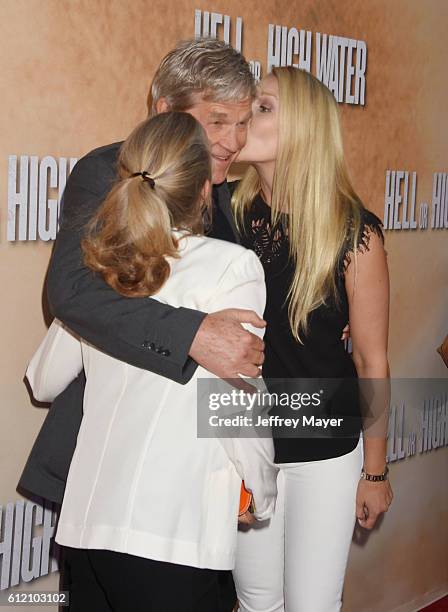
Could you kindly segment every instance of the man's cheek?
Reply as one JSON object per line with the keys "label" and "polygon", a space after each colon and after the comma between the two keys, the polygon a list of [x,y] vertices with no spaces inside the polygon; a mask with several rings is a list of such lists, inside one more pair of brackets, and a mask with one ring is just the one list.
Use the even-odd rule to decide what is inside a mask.
{"label": "man's cheek", "polygon": [[243,148],[246,143],[248,131],[247,128],[240,134],[239,141],[239,147],[240,149]]}
{"label": "man's cheek", "polygon": [[219,131],[215,125],[209,125],[205,126],[202,127],[205,127],[206,132],[209,142],[210,145],[213,145],[217,143],[219,139]]}

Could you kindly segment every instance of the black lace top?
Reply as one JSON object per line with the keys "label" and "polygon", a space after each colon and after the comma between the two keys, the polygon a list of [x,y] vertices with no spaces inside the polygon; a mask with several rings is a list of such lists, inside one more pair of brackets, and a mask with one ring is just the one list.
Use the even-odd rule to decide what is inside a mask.
{"label": "black lace top", "polygon": [[[242,241],[244,246],[255,251],[264,267],[267,290],[267,301],[265,315],[267,326],[265,337],[265,361],[263,367],[263,378],[268,379],[302,378],[315,379],[351,379],[350,386],[358,376],[352,359],[341,340],[342,332],[349,319],[349,311],[344,279],[344,272],[350,261],[350,231],[347,237],[347,246],[341,256],[338,268],[335,272],[337,288],[340,301],[338,306],[330,300],[312,312],[309,317],[309,331],[303,338],[303,344],[298,343],[292,335],[288,316],[287,293],[292,280],[294,268],[288,257],[288,241],[287,232],[280,221],[276,227],[271,226],[270,208],[260,196],[255,199],[246,219],[246,231]],[[276,462],[280,463],[315,460],[339,456],[348,453],[356,447],[359,438],[360,424],[357,394],[342,392],[334,394],[327,408],[327,414],[332,417],[344,417],[342,424],[337,429],[325,431],[325,437],[275,437]],[[359,251],[368,250],[371,233],[375,232],[383,239],[380,219],[366,209],[362,209],[362,224],[358,246]]]}

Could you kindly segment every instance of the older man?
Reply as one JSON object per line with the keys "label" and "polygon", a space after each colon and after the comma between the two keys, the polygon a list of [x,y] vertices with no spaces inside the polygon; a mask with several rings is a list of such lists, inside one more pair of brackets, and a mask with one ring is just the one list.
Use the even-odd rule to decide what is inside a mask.
{"label": "older man", "polygon": [[[92,217],[116,178],[116,163],[120,142],[93,151],[78,162],[69,178],[64,194],[61,225],[48,272],[48,297],[53,314],[79,335],[113,357],[185,384],[190,379],[198,364],[222,378],[235,378],[240,374],[257,377],[263,360],[263,341],[242,327],[241,322],[263,327],[263,321],[253,312],[234,309],[208,314],[184,308],[175,308],[148,298],[126,298],[116,293],[98,276],[93,275],[83,264],[80,244],[86,222]],[[245,143],[255,88],[248,64],[240,54],[229,46],[216,40],[202,39],[181,43],[163,59],[154,77],[149,98],[150,114],[172,110],[189,112],[204,126],[210,142],[214,186],[212,220],[207,232],[215,237],[235,242],[239,241],[230,206],[230,196],[225,179],[230,166]],[[55,401],[36,441],[19,483],[21,488],[56,502],[62,501],[65,482],[82,416],[82,398],[84,382],[82,377],[70,385]],[[65,554],[66,583],[71,587],[72,610],[108,610],[86,560],[74,550]],[[229,576],[222,576],[221,610],[231,610],[236,599]],[[177,602],[172,593],[167,593],[160,609],[195,612],[203,608],[190,608],[186,602]],[[73,585],[80,581],[91,581],[90,603],[88,608]]]}

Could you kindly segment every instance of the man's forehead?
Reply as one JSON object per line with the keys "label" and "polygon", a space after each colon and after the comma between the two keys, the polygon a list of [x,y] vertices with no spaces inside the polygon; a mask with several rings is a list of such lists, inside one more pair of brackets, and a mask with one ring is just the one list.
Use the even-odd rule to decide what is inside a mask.
{"label": "man's forehead", "polygon": [[225,100],[223,101],[204,98],[202,94],[196,94],[193,100],[193,107],[200,108],[206,112],[218,115],[227,116],[236,112],[239,113],[250,113],[253,98],[249,97],[239,100]]}

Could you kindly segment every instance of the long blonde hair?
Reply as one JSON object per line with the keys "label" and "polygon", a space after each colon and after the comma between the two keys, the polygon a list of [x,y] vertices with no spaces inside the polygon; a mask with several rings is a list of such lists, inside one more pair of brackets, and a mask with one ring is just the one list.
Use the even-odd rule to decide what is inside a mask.
{"label": "long blonde hair", "polygon": [[[310,313],[331,298],[338,302],[335,272],[350,229],[354,247],[357,243],[361,224],[361,203],[351,184],[345,163],[338,107],[333,95],[319,80],[305,71],[291,67],[273,68],[272,73],[277,79],[279,88],[279,131],[278,150],[272,190],[271,212],[273,225],[280,221],[282,212],[288,213],[287,228],[289,239],[290,256],[295,263],[295,271],[288,295],[289,304],[288,311],[292,332],[297,341],[302,342],[301,332],[307,333]],[[240,230],[244,225],[245,213],[261,190],[260,180],[255,169],[250,167],[235,191],[232,201],[236,222]]]}
{"label": "long blonde hair", "polygon": [[171,272],[166,256],[178,257],[178,242],[172,232],[173,228],[195,233],[202,233],[202,214],[205,203],[201,193],[207,180],[211,180],[211,161],[207,137],[202,127],[189,113],[171,112],[157,115],[141,123],[124,142],[120,150],[118,162],[119,179],[88,226],[86,237],[82,242],[85,264],[94,271],[101,274],[107,283],[120,294],[131,297],[144,297],[154,294],[165,282]]}

